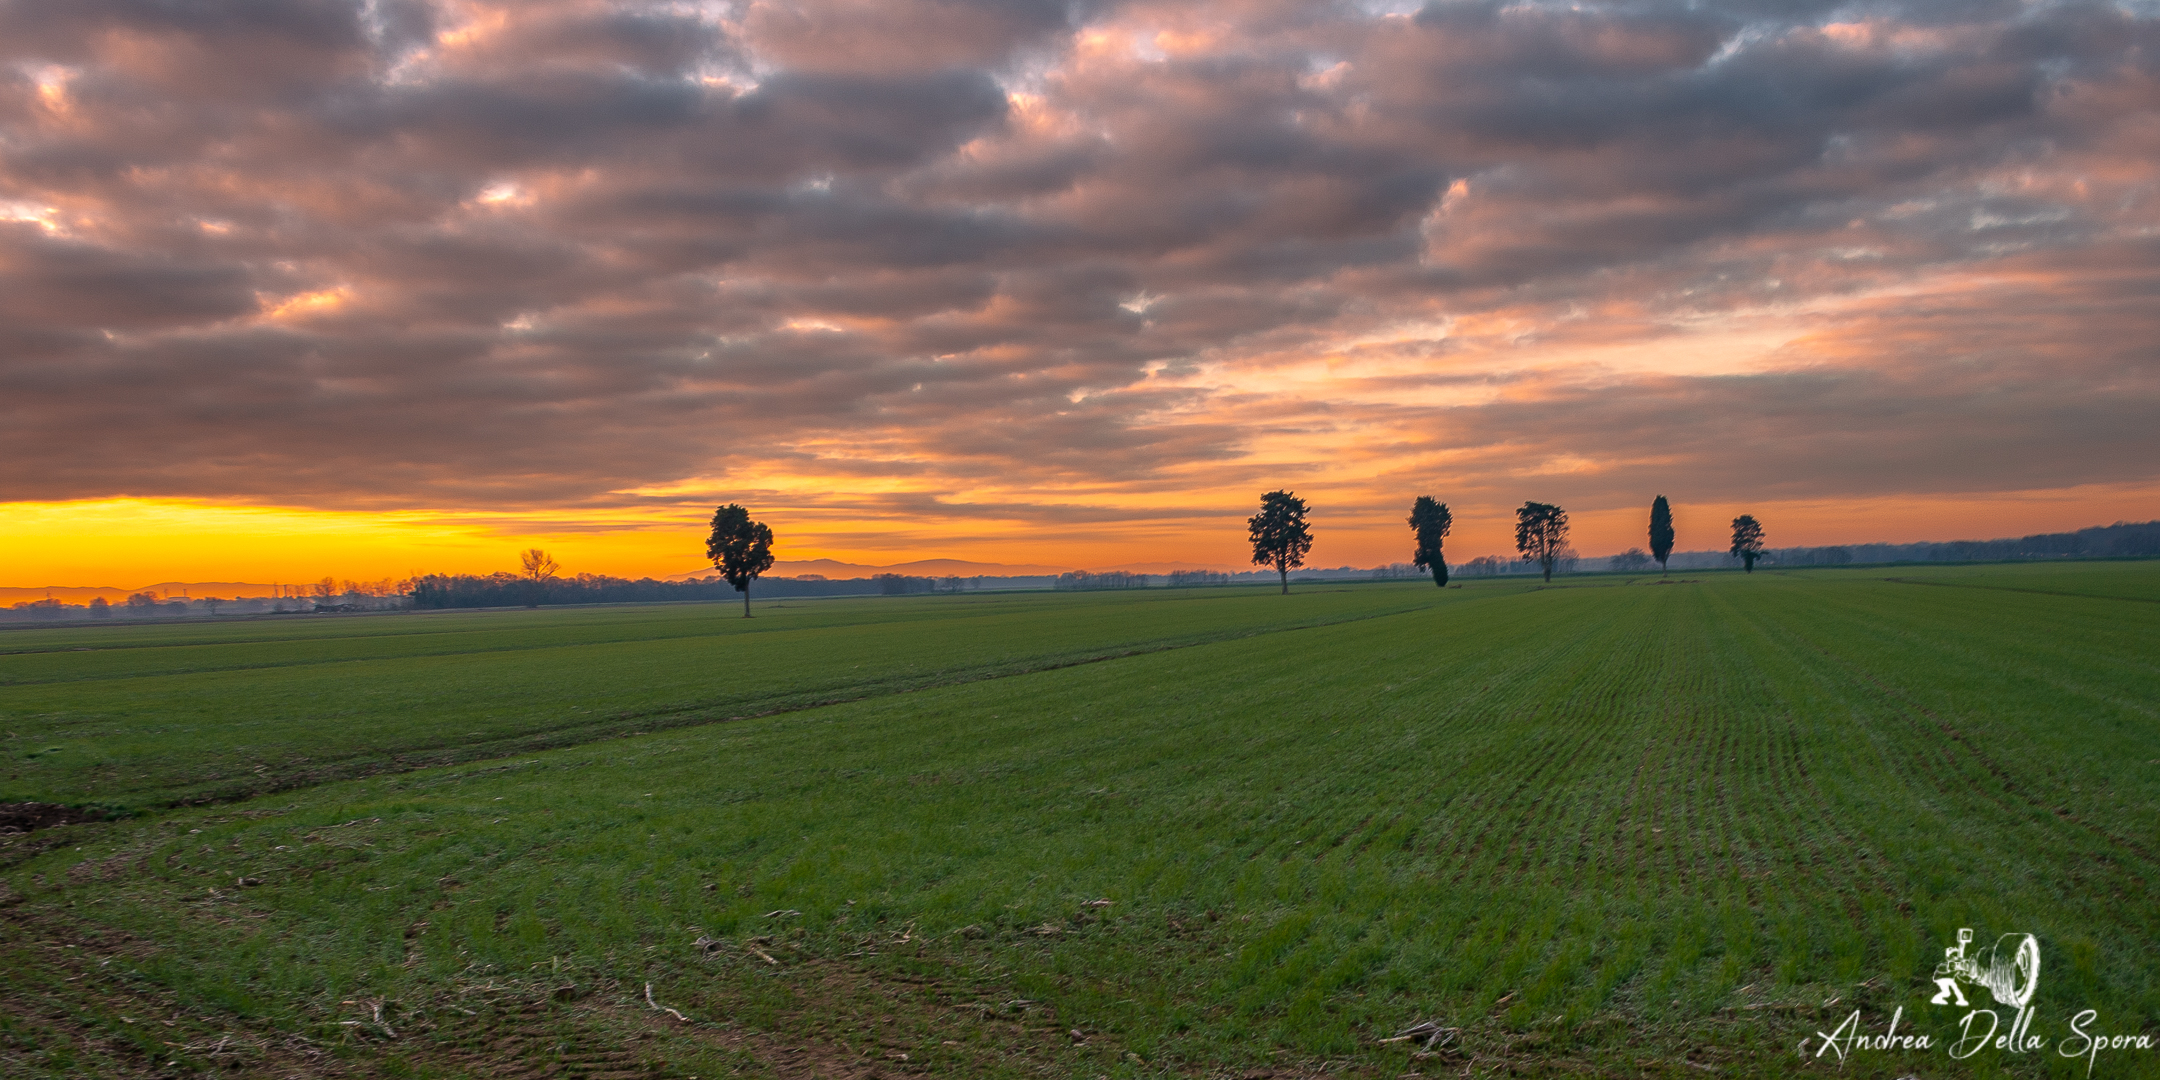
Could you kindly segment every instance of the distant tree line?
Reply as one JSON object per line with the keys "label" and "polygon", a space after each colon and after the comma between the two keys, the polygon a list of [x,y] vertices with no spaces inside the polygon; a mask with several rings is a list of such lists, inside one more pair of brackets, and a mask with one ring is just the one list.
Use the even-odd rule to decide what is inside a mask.
{"label": "distant tree line", "polygon": [[1772,549],[1765,553],[1764,560],[1786,566],[1842,565],[1851,563],[1946,562],[2076,558],[2147,557],[2160,555],[2160,521],[2140,523],[2123,522],[2071,532],[2038,534],[2021,537],[1979,541],[1923,542],[1908,544],[1873,543]]}
{"label": "distant tree line", "polygon": [[[936,592],[938,583],[936,578],[905,575],[893,573],[877,574],[867,580],[875,585],[875,591],[881,595],[901,595]],[[772,591],[768,587],[768,595]]]}
{"label": "distant tree line", "polygon": [[392,609],[407,606],[406,592],[412,581],[353,582],[326,578],[310,586],[275,586],[276,595],[232,598],[218,597],[159,596],[149,591],[136,591],[117,604],[97,596],[85,604],[69,604],[55,598],[14,603],[5,613],[15,618],[46,619],[138,620],[212,616],[307,613],[321,611],[364,611]]}
{"label": "distant tree line", "polygon": [[1075,571],[1062,574],[1055,580],[1054,589],[1063,591],[1147,588],[1150,581],[1149,575],[1117,571],[1094,573],[1083,571]]}
{"label": "distant tree line", "polygon": [[1174,588],[1213,585],[1226,585],[1232,583],[1232,575],[1220,572],[1200,570],[1174,571],[1165,576],[1165,586]]}
{"label": "distant tree line", "polygon": [[[591,574],[553,577],[537,584],[525,575],[499,572],[488,575],[431,574],[413,579],[409,596],[411,607],[427,609],[647,602],[735,600],[740,591],[719,576],[667,582],[650,578],[633,579]],[[779,578],[758,582],[758,596],[767,598],[862,595],[886,591],[876,579],[814,580]],[[929,591],[930,578],[916,578],[924,587],[912,591]]]}
{"label": "distant tree line", "polygon": [[[1543,567],[1540,562],[1528,559],[1509,559],[1493,555],[1479,556],[1454,568],[1457,575],[1468,577],[1484,577],[1535,574],[1543,575]],[[1564,546],[1555,554],[1553,568],[1555,573],[1570,574],[1578,571],[1582,560],[1572,548]]]}

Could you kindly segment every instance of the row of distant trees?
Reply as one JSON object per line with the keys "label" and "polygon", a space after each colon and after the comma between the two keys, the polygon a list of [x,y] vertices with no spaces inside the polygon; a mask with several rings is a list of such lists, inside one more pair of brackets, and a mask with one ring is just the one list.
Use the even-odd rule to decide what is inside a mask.
{"label": "row of distant trees", "polygon": [[[1253,564],[1276,568],[1287,594],[1290,570],[1301,567],[1313,544],[1309,503],[1284,489],[1262,495],[1260,512],[1247,520]],[[1557,505],[1527,500],[1516,512],[1515,546],[1525,562],[1536,565],[1548,582],[1556,569],[1571,568],[1577,557],[1568,543],[1569,523],[1565,510]],[[1442,545],[1452,526],[1452,514],[1446,503],[1422,494],[1414,500],[1408,520],[1415,539],[1412,565],[1431,573],[1437,586],[1447,587],[1449,574]],[[1625,558],[1655,559],[1662,569],[1667,563],[1676,539],[1669,501],[1659,494],[1651,506],[1648,529],[1649,553],[1632,548]],[[1748,573],[1765,550],[1763,526],[1751,515],[1744,514],[1732,520],[1731,555],[1742,560]],[[1471,567],[1491,571],[1502,562],[1491,556],[1472,561]]]}
{"label": "row of distant trees", "polygon": [[12,604],[14,613],[32,618],[86,617],[95,620],[118,618],[164,618],[195,615],[250,614],[324,610],[353,611],[402,606],[413,581],[387,578],[375,581],[358,581],[328,576],[306,585],[275,585],[271,596],[235,597],[162,596],[147,590],[134,592],[116,604],[99,595],[83,605],[70,605],[52,597]]}
{"label": "row of distant trees", "polygon": [[[488,575],[435,574],[416,578],[407,602],[411,607],[429,609],[558,605],[733,600],[738,591],[718,576],[680,580],[633,579],[588,573],[551,575],[535,578],[522,573],[499,572]],[[893,576],[897,581],[789,579],[768,583],[761,595],[793,597],[859,595],[869,591],[893,594],[934,592],[939,584],[935,578]]]}

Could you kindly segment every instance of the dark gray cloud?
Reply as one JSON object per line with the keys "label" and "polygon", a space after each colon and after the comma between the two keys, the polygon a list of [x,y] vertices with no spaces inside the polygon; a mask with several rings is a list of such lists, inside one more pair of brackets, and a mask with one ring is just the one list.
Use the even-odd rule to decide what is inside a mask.
{"label": "dark gray cloud", "polygon": [[[1357,487],[1449,470],[1465,491],[1502,500],[1529,475],[1588,503],[1619,482],[1725,495],[1952,494],[2154,480],[2154,295],[2160,292],[2160,21],[2111,4],[1437,4],[1400,16],[1349,3],[750,2],[0,2],[0,499],[215,496],[318,506],[549,508],[646,505],[661,488],[695,499],[760,484],[912,484],[892,514],[1126,521],[1132,500],[1291,478]],[[1599,351],[1716,339],[1721,332],[1754,352],[1671,371]]]}

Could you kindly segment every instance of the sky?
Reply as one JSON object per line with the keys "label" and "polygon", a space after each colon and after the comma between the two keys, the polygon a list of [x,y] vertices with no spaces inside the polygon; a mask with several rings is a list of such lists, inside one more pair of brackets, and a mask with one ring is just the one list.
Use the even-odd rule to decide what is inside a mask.
{"label": "sky", "polygon": [[1672,499],[1684,550],[1724,547],[1732,515],[1753,512],[1773,545],[1995,537],[2160,516],[2160,9],[2153,3],[1470,2],[899,0],[596,2],[589,0],[0,0],[0,585],[508,571],[523,547],[547,547],[570,572],[671,575],[699,567],[711,508],[738,501],[775,529],[781,557],[882,564],[929,557],[1076,566],[1245,563],[1244,522],[1265,490],[1291,489],[1312,504],[1315,566],[1408,561],[1408,505],[1428,493],[1452,505],[1451,561],[1512,551],[1512,509],[1529,499],[1566,506],[1585,555],[1641,545],[1652,497]]}

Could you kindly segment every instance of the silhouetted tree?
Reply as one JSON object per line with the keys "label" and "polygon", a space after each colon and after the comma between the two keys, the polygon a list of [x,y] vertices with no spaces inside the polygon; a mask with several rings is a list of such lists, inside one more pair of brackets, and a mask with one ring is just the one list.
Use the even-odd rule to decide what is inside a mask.
{"label": "silhouetted tree", "polygon": [[557,576],[561,568],[558,562],[542,549],[532,548],[522,553],[520,557],[521,572],[528,607],[537,607],[545,598],[549,583]]}
{"label": "silhouetted tree", "polygon": [[1451,530],[1452,516],[1446,504],[1438,502],[1431,497],[1421,495],[1415,499],[1408,523],[1414,531],[1416,547],[1413,561],[1416,568],[1430,570],[1437,586],[1445,588],[1448,578],[1448,573],[1442,550],[1443,540]]}
{"label": "silhouetted tree", "polygon": [[1753,564],[1764,553],[1764,531],[1762,525],[1750,515],[1744,514],[1732,520],[1732,544],[1729,554],[1743,559],[1745,571],[1751,574]]}
{"label": "silhouetted tree", "polygon": [[542,549],[535,548],[527,550],[521,554],[520,561],[522,575],[531,581],[543,581],[557,576],[561,569],[561,565]]}
{"label": "silhouetted tree", "polygon": [[1555,505],[1527,501],[1517,512],[1518,520],[1516,539],[1518,551],[1528,560],[1541,566],[1545,582],[1549,582],[1556,562],[1562,557],[1567,546],[1568,519],[1563,509]]}
{"label": "silhouetted tree", "polygon": [[1674,545],[1675,535],[1670,507],[1666,497],[1660,494],[1655,499],[1651,508],[1649,530],[1650,553],[1660,566],[1662,575],[1666,569],[1666,564]]}
{"label": "silhouetted tree", "polygon": [[1613,570],[1625,572],[1639,570],[1647,567],[1654,560],[1640,548],[1631,548],[1610,558],[1610,565]]}
{"label": "silhouetted tree", "polygon": [[92,599],[88,605],[90,617],[94,619],[107,619],[111,617],[110,603],[100,595]]}
{"label": "silhouetted tree", "polygon": [[706,556],[729,583],[743,594],[744,618],[750,618],[750,584],[774,564],[775,558],[771,550],[773,535],[768,525],[750,520],[747,509],[734,503],[717,508],[712,520]]}
{"label": "silhouetted tree", "polygon": [[1263,494],[1260,513],[1248,519],[1253,565],[1274,565],[1282,578],[1282,593],[1287,594],[1287,570],[1301,566],[1313,543],[1310,528],[1304,517],[1309,508],[1306,502],[1285,489]]}

